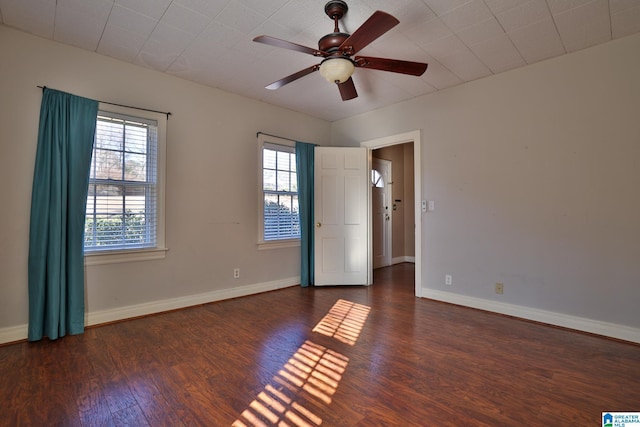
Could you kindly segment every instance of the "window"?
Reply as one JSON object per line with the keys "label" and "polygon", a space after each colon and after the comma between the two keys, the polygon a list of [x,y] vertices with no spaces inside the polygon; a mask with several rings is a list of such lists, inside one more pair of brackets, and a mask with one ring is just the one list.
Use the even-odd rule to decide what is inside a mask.
{"label": "window", "polygon": [[260,229],[259,243],[269,246],[285,246],[293,244],[299,244],[300,235],[295,148],[292,142],[270,137],[267,141],[261,133],[260,138],[261,180],[260,202],[261,210],[259,229]]}
{"label": "window", "polygon": [[383,177],[380,173],[380,172],[374,169],[371,170],[371,175],[372,187],[380,188],[384,188],[384,181]]}
{"label": "window", "polygon": [[91,166],[86,209],[84,249],[87,255],[95,254],[151,251],[159,249],[164,250],[163,195],[164,120],[164,116],[151,113],[141,117],[99,110],[97,118],[95,140]]}

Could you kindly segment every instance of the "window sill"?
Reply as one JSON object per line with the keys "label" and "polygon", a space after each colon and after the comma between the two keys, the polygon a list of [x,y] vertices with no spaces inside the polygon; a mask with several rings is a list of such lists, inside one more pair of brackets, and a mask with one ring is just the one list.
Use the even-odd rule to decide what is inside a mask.
{"label": "window sill", "polygon": [[164,259],[168,248],[154,248],[152,249],[148,249],[120,251],[90,252],[85,253],[85,266],[130,262]]}
{"label": "window sill", "polygon": [[300,247],[300,239],[292,239],[290,240],[285,240],[265,242],[258,242],[258,250],[265,250],[285,248],[296,247]]}

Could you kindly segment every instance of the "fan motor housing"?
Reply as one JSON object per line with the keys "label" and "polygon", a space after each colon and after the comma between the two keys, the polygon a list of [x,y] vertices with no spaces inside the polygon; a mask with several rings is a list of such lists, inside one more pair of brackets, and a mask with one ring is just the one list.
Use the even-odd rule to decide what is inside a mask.
{"label": "fan motor housing", "polygon": [[324,52],[331,53],[337,50],[340,46],[350,35],[350,34],[339,32],[334,32],[326,35],[321,38],[318,43],[319,50]]}

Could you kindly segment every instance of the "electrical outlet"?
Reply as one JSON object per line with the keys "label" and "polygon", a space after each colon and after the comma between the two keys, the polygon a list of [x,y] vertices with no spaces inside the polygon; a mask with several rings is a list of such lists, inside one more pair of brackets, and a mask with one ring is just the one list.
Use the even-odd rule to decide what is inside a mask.
{"label": "electrical outlet", "polygon": [[495,293],[498,294],[503,294],[504,292],[504,284],[499,282],[496,282],[495,285]]}
{"label": "electrical outlet", "polygon": [[445,284],[448,285],[452,285],[452,276],[447,274],[446,276],[445,274]]}
{"label": "electrical outlet", "polygon": [[233,277],[237,279],[238,278],[240,277],[240,270],[239,268],[235,268],[233,272]]}

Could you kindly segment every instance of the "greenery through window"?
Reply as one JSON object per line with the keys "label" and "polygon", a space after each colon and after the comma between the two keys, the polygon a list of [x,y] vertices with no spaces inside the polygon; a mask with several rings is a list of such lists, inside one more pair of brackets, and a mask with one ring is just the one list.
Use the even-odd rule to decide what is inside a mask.
{"label": "greenery through window", "polygon": [[262,150],[262,182],[263,204],[263,242],[300,238],[300,229],[298,203],[296,161],[294,147],[268,143],[264,143]]}
{"label": "greenery through window", "polygon": [[153,248],[156,244],[157,198],[157,122],[150,120],[100,111],[97,120],[95,140],[91,166],[89,188],[86,208],[85,231],[85,251],[93,251]]}

